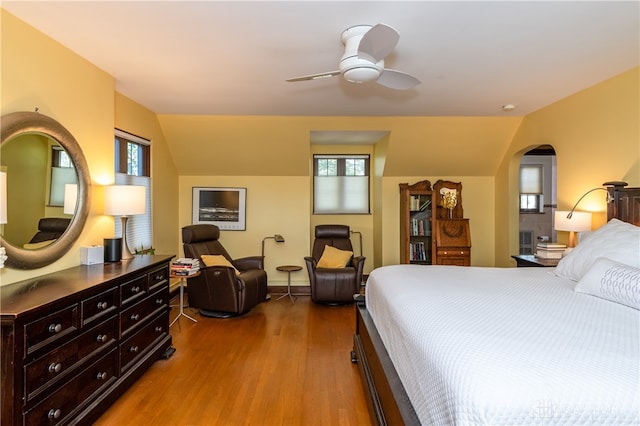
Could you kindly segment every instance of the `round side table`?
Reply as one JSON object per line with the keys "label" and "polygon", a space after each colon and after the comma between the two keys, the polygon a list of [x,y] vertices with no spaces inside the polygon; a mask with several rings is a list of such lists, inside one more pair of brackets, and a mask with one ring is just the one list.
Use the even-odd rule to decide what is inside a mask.
{"label": "round side table", "polygon": [[302,270],[302,267],[297,265],[285,265],[281,266],[276,266],[276,270],[284,272],[287,272],[288,276],[288,281],[287,292],[276,300],[279,300],[285,297],[289,296],[292,303],[295,303],[295,296],[291,292],[291,272],[294,272]]}

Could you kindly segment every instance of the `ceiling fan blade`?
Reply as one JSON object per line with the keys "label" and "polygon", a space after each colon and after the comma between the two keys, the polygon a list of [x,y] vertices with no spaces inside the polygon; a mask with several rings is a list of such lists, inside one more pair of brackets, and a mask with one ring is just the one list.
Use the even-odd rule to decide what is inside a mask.
{"label": "ceiling fan blade", "polygon": [[390,88],[398,90],[406,90],[414,87],[422,83],[418,79],[406,73],[399,71],[389,69],[385,69],[377,80],[377,83]]}
{"label": "ceiling fan blade", "polygon": [[334,71],[333,71],[298,77],[292,78],[285,80],[288,82],[294,82],[311,80],[315,80],[319,79],[332,77],[340,74],[342,73],[338,70]]}
{"label": "ceiling fan blade", "polygon": [[358,47],[358,57],[362,59],[366,59],[375,63],[383,59],[393,51],[399,40],[399,33],[393,28],[384,24],[377,24],[363,35]]}

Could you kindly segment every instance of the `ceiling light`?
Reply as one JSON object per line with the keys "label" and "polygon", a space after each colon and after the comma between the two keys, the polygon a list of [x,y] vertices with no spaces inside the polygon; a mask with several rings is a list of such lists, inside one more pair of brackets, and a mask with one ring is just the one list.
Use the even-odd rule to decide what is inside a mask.
{"label": "ceiling light", "polygon": [[506,112],[509,112],[514,110],[515,109],[515,105],[513,104],[506,104],[502,106],[502,110]]}

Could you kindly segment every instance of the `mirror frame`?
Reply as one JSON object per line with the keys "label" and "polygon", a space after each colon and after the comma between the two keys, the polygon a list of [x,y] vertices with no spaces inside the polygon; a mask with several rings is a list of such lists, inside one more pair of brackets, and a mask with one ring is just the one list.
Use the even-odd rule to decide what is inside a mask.
{"label": "mirror frame", "polygon": [[51,264],[65,255],[77,240],[84,227],[90,207],[90,194],[91,180],[87,164],[79,144],[70,132],[56,120],[40,113],[39,112],[13,112],[2,116],[0,126],[0,147],[6,142],[25,133],[38,133],[43,134],[59,143],[67,152],[74,164],[78,179],[78,194],[76,211],[67,229],[62,236],[48,246],[39,249],[29,250],[14,246],[8,242],[0,234],[0,246],[5,247],[8,258],[5,262],[6,267],[21,269],[35,269]]}

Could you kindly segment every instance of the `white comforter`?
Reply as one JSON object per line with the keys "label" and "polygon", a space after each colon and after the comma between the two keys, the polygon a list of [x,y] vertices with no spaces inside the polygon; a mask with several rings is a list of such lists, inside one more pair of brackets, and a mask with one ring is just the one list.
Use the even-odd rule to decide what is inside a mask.
{"label": "white comforter", "polygon": [[554,276],[550,268],[493,268],[402,265],[378,268],[369,275],[366,287],[366,304],[421,422],[425,425],[541,425],[558,424],[589,425],[640,425],[640,311],[573,291],[574,282]]}

